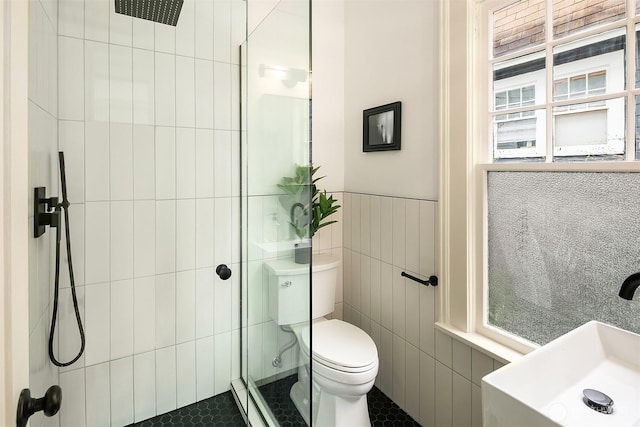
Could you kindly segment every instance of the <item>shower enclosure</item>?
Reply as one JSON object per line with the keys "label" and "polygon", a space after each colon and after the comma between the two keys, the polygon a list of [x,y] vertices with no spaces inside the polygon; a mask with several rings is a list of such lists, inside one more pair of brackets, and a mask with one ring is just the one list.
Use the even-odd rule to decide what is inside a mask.
{"label": "shower enclosure", "polygon": [[[48,227],[43,236],[29,238],[29,355],[31,396],[40,398],[53,383],[62,386],[62,410],[51,419],[38,412],[31,417],[31,425],[80,426],[125,426],[228,392],[234,382],[242,405],[271,425],[278,425],[272,401],[265,397],[264,386],[295,374],[300,363],[298,348],[286,326],[278,324],[264,266],[269,260],[292,257],[294,241],[300,240],[290,225],[290,211],[280,203],[279,180],[295,173],[296,167],[310,165],[310,2],[306,0],[259,1],[229,0],[183,0],[180,11],[174,26],[117,12],[118,0],[29,0],[29,188],[46,187],[46,197],[60,196],[58,151],[65,152],[70,238],[79,311],[86,338],[85,350],[73,365],[57,367],[51,363],[47,349],[53,303],[55,231]],[[63,249],[57,319],[52,348],[58,360],[74,360],[81,345]],[[215,273],[224,263],[232,271],[229,279]],[[31,231],[34,219],[32,197],[29,206]]]}
{"label": "shower enclosure", "polygon": [[[269,424],[277,424],[285,403],[273,405],[279,400],[286,400],[292,409],[289,392],[292,383],[296,378],[298,366],[310,363],[300,353],[294,333],[288,325],[280,325],[279,310],[289,309],[278,304],[278,292],[284,284],[273,282],[278,279],[269,276],[268,265],[278,259],[293,259],[294,245],[305,241],[308,236],[298,236],[292,224],[298,219],[303,222],[309,218],[299,218],[296,209],[307,210],[310,200],[309,187],[302,184],[300,200],[287,199],[278,185],[286,177],[295,176],[297,168],[311,165],[310,5],[309,1],[284,0],[277,3],[273,9],[257,23],[253,18],[249,1],[248,41],[243,47],[244,68],[242,81],[246,90],[243,94],[243,115],[242,174],[242,277],[242,379],[248,390],[248,395],[258,408]],[[298,308],[306,311],[310,320],[308,285]],[[300,269],[306,277],[306,283],[310,283],[310,264],[304,265]]]}

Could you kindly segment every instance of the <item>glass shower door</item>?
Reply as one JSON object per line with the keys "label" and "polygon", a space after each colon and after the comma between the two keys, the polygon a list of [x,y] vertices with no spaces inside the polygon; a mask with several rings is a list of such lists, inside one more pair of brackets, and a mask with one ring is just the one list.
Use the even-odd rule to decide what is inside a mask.
{"label": "glass shower door", "polygon": [[294,245],[310,243],[307,233],[308,213],[307,208],[311,197],[308,178],[311,161],[310,134],[310,1],[289,0],[265,7],[265,3],[257,2],[249,6],[247,44],[243,52],[243,83],[242,183],[242,376],[252,400],[268,425],[281,425],[283,412],[298,414],[308,422],[310,412],[308,395],[310,388],[305,368],[309,362],[301,354],[299,340],[308,330],[310,319],[310,263],[294,263]]}

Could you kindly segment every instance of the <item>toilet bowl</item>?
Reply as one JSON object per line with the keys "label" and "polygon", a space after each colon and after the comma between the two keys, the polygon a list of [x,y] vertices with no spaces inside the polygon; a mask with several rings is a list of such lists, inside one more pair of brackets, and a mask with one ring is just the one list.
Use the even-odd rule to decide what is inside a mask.
{"label": "toilet bowl", "polygon": [[311,341],[308,327],[302,331],[300,346],[306,360],[311,360],[312,398],[313,407],[312,416],[313,420],[312,425],[317,427],[334,426],[370,426],[366,394],[372,389],[378,370],[378,358],[377,349],[372,339],[363,331],[355,326],[337,319],[315,321],[311,327],[313,337],[312,352],[308,351]]}
{"label": "toilet bowl", "polygon": [[308,266],[297,273],[294,267],[280,260],[268,265],[271,272],[270,285],[276,294],[272,300],[277,306],[272,306],[272,318],[277,319],[279,324],[288,324],[296,336],[299,349],[298,380],[291,389],[290,396],[296,407],[307,423],[313,427],[371,427],[366,396],[373,386],[378,370],[378,355],[376,345],[368,334],[354,325],[337,319],[328,320],[322,316],[332,313],[335,301],[335,287],[339,260],[329,255],[314,255],[312,267],[312,307],[313,319],[311,323],[295,311],[300,305],[300,295],[295,286],[308,287]]}
{"label": "toilet bowl", "polygon": [[290,326],[298,339],[300,352],[298,380],[291,389],[290,397],[307,423],[315,427],[337,426],[354,427],[366,427],[370,425],[366,395],[372,388],[378,371],[378,358],[377,349],[372,339],[363,331],[355,326],[337,319],[329,320],[322,318],[315,319],[311,327],[304,323]]}

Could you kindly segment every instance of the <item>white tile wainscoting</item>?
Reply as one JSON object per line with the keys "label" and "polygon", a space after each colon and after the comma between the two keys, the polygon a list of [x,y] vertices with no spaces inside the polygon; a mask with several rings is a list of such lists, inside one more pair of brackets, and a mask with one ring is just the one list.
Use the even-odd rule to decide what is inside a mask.
{"label": "white tile wainscoting", "polygon": [[437,202],[431,201],[345,192],[343,198],[344,281],[344,319],[368,332],[378,347],[380,366],[375,385],[424,427],[482,426],[480,383],[482,376],[502,366],[499,362],[435,329],[436,290],[400,276],[402,270],[425,279],[435,273]]}

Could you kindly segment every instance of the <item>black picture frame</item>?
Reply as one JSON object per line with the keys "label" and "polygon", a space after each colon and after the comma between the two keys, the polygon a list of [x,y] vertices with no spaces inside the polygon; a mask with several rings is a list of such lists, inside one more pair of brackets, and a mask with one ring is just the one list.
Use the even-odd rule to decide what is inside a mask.
{"label": "black picture frame", "polygon": [[401,150],[401,102],[397,101],[389,104],[363,110],[363,152],[369,152],[395,150]]}

